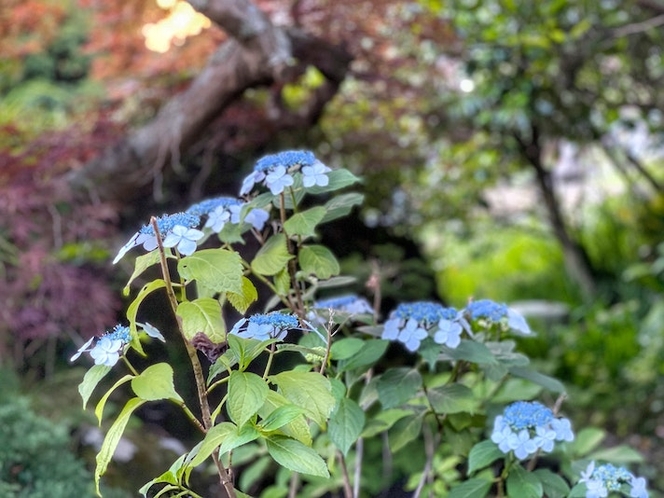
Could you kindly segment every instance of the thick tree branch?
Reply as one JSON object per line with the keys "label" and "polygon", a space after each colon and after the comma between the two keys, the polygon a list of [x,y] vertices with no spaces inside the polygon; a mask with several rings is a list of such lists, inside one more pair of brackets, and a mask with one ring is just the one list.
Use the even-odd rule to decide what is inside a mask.
{"label": "thick tree branch", "polygon": [[329,81],[312,101],[311,108],[305,111],[308,118],[301,123],[310,126],[320,115],[325,104],[333,97],[346,74],[351,58],[345,50],[295,30],[289,31],[274,26],[264,14],[247,0],[192,0],[192,5],[216,22],[234,37],[223,43],[188,89],[175,96],[162,108],[151,122],[133,131],[94,160],[69,174],[66,181],[77,192],[89,192],[96,198],[109,201],[126,201],[136,197],[161,174],[162,168],[170,161],[177,165],[180,155],[199,139],[209,124],[248,88],[280,82],[288,78],[288,70],[298,64],[316,66]]}

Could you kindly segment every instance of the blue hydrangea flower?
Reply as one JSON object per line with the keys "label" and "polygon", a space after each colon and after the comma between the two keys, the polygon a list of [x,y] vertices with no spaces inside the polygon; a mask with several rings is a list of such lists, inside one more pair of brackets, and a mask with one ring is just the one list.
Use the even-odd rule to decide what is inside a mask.
{"label": "blue hydrangea flower", "polygon": [[254,314],[248,318],[244,318],[238,321],[229,332],[245,338],[257,339],[262,341],[274,338],[283,341],[289,330],[301,328],[297,317],[291,314],[282,313],[277,311],[264,314]]}
{"label": "blue hydrangea flower", "polygon": [[188,256],[194,253],[197,247],[197,241],[204,237],[204,233],[199,230],[178,225],[174,227],[170,233],[165,238],[163,242],[164,247],[174,247],[183,255]]}
{"label": "blue hydrangea flower", "polygon": [[[181,227],[185,229],[191,229],[199,226],[200,222],[200,216],[190,213],[176,213],[169,215],[163,215],[157,219],[157,226],[162,237],[166,238],[173,232],[176,227]],[[155,232],[151,224],[147,224],[134,234],[128,242],[122,247],[113,261],[115,265],[128,251],[137,246],[142,245],[145,250],[150,251],[156,249],[158,245]]]}
{"label": "blue hydrangea flower", "polygon": [[[516,333],[522,335],[531,335],[532,332],[523,316],[503,303],[497,303],[491,300],[485,299],[475,301],[471,301],[462,312],[466,319],[468,324],[474,324],[483,328],[490,328],[495,325],[504,331],[511,330]],[[469,335],[472,330],[468,329]]]}
{"label": "blue hydrangea flower", "polygon": [[504,454],[512,450],[518,459],[523,460],[534,454],[539,450],[546,452],[552,452],[555,441],[571,441],[574,437],[568,420],[564,418],[557,418],[550,409],[538,402],[518,401],[507,406],[501,415],[497,416],[494,423],[491,439]]}
{"label": "blue hydrangea flower", "polygon": [[395,340],[403,343],[409,351],[417,351],[423,339],[433,334],[434,341],[452,348],[457,347],[460,342],[461,326],[458,322],[459,316],[458,312],[451,308],[446,308],[437,303],[422,301],[411,303],[403,303],[391,312],[383,328],[382,339]]}
{"label": "blue hydrangea flower", "polygon": [[354,294],[349,294],[347,295],[339,296],[316,301],[312,308],[325,310],[330,309],[351,314],[373,313],[373,309],[369,302],[363,297],[358,296]]}
{"label": "blue hydrangea flower", "polygon": [[300,172],[303,176],[303,186],[308,187],[315,185],[326,186],[329,181],[327,174],[330,170],[319,161],[311,151],[305,151],[291,150],[265,156],[258,160],[253,171],[243,181],[239,195],[244,196],[251,192],[255,185],[262,182],[269,188],[273,195],[281,194],[285,188],[294,184],[293,173]]}
{"label": "blue hydrangea flower", "polygon": [[647,483],[645,479],[636,477],[624,467],[620,467],[610,464],[597,465],[593,460],[582,474],[579,482],[585,484],[586,488],[586,498],[604,498],[611,492],[621,492],[624,484],[630,486],[629,496],[633,498],[648,498],[648,492],[646,488]]}
{"label": "blue hydrangea flower", "polygon": [[[80,357],[84,352],[88,352],[93,359],[96,365],[114,366],[119,359],[125,345],[131,341],[131,336],[129,327],[118,324],[111,330],[99,337],[92,337],[71,357],[70,361],[74,361]],[[138,323],[146,334],[165,342],[163,335],[153,326],[148,323]]]}
{"label": "blue hydrangea flower", "polygon": [[248,211],[248,212],[242,221],[241,218],[241,211],[244,204],[238,204],[230,207],[231,218],[230,219],[231,223],[237,224],[243,221],[250,224],[256,230],[260,231],[264,228],[265,224],[269,218],[269,213],[265,209],[259,208],[254,208]]}
{"label": "blue hydrangea flower", "polygon": [[208,228],[217,233],[221,231],[227,222],[238,224],[243,221],[251,225],[258,230],[262,230],[269,217],[269,213],[265,209],[259,208],[254,208],[249,210],[242,221],[241,216],[242,208],[248,203],[236,198],[222,196],[216,198],[204,200],[191,206],[186,212],[192,214],[202,217],[207,217],[204,227]]}

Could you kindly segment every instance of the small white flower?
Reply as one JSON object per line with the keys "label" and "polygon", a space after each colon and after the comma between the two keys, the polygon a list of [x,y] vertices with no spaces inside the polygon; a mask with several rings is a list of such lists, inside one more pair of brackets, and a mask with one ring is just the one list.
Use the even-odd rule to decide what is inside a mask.
{"label": "small white flower", "polygon": [[96,365],[114,366],[118,360],[124,343],[120,339],[113,340],[107,337],[102,337],[90,352],[91,357],[93,358]]}
{"label": "small white flower", "polygon": [[301,169],[303,176],[303,186],[307,188],[311,187],[315,185],[323,187],[329,185],[329,178],[326,173],[330,172],[332,170],[319,161],[317,161],[314,165],[308,166],[303,166]]}
{"label": "small white flower", "polygon": [[196,241],[200,240],[204,235],[203,231],[178,225],[172,228],[172,230],[166,237],[163,242],[164,247],[176,247],[181,254],[188,256],[194,253],[197,247]]}

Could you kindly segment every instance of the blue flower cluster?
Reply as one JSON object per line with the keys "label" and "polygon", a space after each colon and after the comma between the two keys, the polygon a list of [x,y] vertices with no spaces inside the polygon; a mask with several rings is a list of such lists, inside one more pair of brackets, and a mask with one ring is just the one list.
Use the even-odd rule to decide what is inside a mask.
{"label": "blue flower cluster", "polygon": [[313,305],[313,309],[326,310],[330,309],[350,314],[373,313],[373,309],[369,302],[364,297],[360,297],[354,294],[349,294],[347,295],[339,296],[316,301]]}
{"label": "blue flower cluster", "polygon": [[[125,345],[131,341],[131,336],[129,327],[118,324],[111,330],[99,337],[92,337],[71,357],[70,362],[78,359],[84,352],[88,352],[93,359],[96,365],[114,366],[119,359]],[[145,333],[151,337],[166,341],[158,329],[148,323],[139,324]]]}
{"label": "blue flower cluster", "polygon": [[504,454],[513,451],[518,459],[522,460],[534,454],[539,450],[551,452],[556,441],[572,441],[574,437],[570,422],[567,418],[557,418],[549,408],[538,402],[518,401],[507,406],[502,415],[497,416],[494,423],[491,439]]}
{"label": "blue flower cluster", "polygon": [[307,188],[315,186],[328,186],[329,178],[327,174],[331,169],[319,161],[312,152],[308,151],[291,150],[265,156],[258,160],[254,167],[254,171],[244,179],[240,191],[241,196],[249,194],[256,184],[262,183],[270,190],[273,195],[277,195],[283,192],[285,188],[294,185],[293,173],[297,172],[301,173],[303,186]]}
{"label": "blue flower cluster", "polygon": [[274,338],[279,340],[283,340],[290,329],[300,329],[300,325],[298,319],[294,315],[283,313],[277,311],[264,314],[255,314],[247,318],[243,318],[235,324],[229,333],[237,335],[246,338],[261,340],[266,340]]}
{"label": "blue flower cluster", "polygon": [[407,349],[414,352],[420,347],[422,341],[432,334],[435,342],[455,349],[460,343],[463,329],[461,315],[453,308],[446,308],[439,304],[432,302],[421,301],[410,303],[403,303],[390,313],[388,320],[384,324],[382,339],[395,340],[403,343]]}
{"label": "blue flower cluster", "polygon": [[[620,492],[632,498],[648,498],[647,483],[645,478],[637,477],[623,467],[617,467],[611,464],[604,464],[596,466],[594,461],[588,465],[585,471],[581,473],[580,483],[584,483],[586,487],[586,498],[606,498],[610,492]],[[624,487],[629,486],[628,490]]]}
{"label": "blue flower cluster", "polygon": [[242,209],[247,203],[239,199],[228,197],[219,197],[205,200],[193,205],[186,212],[207,217],[204,227],[208,228],[217,233],[221,231],[227,222],[238,225],[241,221],[248,223],[257,230],[262,230],[269,216],[266,210],[259,208],[254,208],[249,210],[242,221],[241,216]]}
{"label": "blue flower cluster", "polygon": [[491,328],[495,326],[504,331],[510,330],[521,335],[531,335],[532,332],[524,317],[503,303],[497,303],[491,300],[485,299],[480,300],[471,301],[462,312],[468,324],[477,326],[483,328]]}

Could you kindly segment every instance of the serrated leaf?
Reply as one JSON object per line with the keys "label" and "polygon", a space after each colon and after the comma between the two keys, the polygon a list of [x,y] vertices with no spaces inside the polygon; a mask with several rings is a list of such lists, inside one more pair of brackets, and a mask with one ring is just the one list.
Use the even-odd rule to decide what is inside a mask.
{"label": "serrated leaf", "polygon": [[159,363],[147,367],[139,376],[132,379],[131,384],[133,390],[137,397],[146,401],[154,401],[166,399],[176,400],[182,402],[184,401],[175,390],[173,379],[174,375],[172,367],[166,363]]}
{"label": "serrated leaf", "polygon": [[468,476],[477,470],[485,468],[497,460],[504,457],[505,455],[498,447],[496,444],[489,440],[485,440],[476,444],[471,450],[468,456]]}
{"label": "serrated leaf", "polygon": [[415,414],[399,419],[388,432],[388,439],[390,450],[395,453],[406,445],[419,437],[422,429],[423,414]]}
{"label": "serrated leaf", "polygon": [[342,398],[330,418],[328,428],[328,432],[330,439],[345,456],[352,445],[356,442],[363,430],[365,421],[365,414],[354,400],[347,398]]}
{"label": "serrated leaf", "polygon": [[179,304],[177,310],[177,315],[181,318],[184,335],[190,341],[196,333],[203,332],[213,343],[223,343],[226,339],[226,332],[222,317],[220,304],[217,300],[210,298],[201,298],[191,301],[186,301]]}
{"label": "serrated leaf", "polygon": [[350,213],[354,206],[363,204],[364,196],[365,195],[353,192],[335,196],[325,204],[326,213],[321,222],[322,223],[326,223],[347,215]]}
{"label": "serrated leaf", "polygon": [[336,399],[332,396],[330,382],[322,375],[316,372],[285,371],[269,377],[270,381],[278,386],[279,392],[295,405],[303,408],[307,416],[317,423],[319,426],[324,427],[336,403]]}
{"label": "serrated leaf", "polygon": [[317,206],[295,214],[285,221],[283,225],[284,230],[289,237],[298,236],[305,238],[311,237],[315,235],[315,230],[318,225],[326,214],[326,209],[321,206]]}
{"label": "serrated leaf", "polygon": [[366,422],[365,427],[362,433],[362,437],[368,438],[388,430],[398,421],[403,418],[413,414],[412,410],[404,409],[395,409],[382,410]]}
{"label": "serrated leaf", "polygon": [[472,478],[451,489],[447,498],[484,498],[488,493],[492,485],[492,482],[481,478]]}
{"label": "serrated leaf", "polygon": [[268,394],[269,388],[265,380],[253,373],[245,372],[233,371],[230,376],[228,386],[228,397],[226,403],[226,408],[231,419],[240,429],[249,419],[255,415],[262,406]]}
{"label": "serrated leaf", "polygon": [[339,274],[340,270],[339,264],[335,256],[327,247],[320,245],[310,245],[301,247],[298,257],[298,262],[301,269],[306,275],[314,275],[318,278],[324,280]]}
{"label": "serrated leaf", "polygon": [[130,290],[130,286],[133,281],[150,267],[160,262],[160,255],[158,251],[152,251],[142,255],[138,256],[135,260],[134,268],[133,272],[123,290],[123,295],[128,297]]}
{"label": "serrated leaf", "polygon": [[380,359],[387,349],[389,341],[378,339],[372,339],[365,341],[365,343],[357,353],[346,360],[339,361],[338,369],[339,373],[371,366]]}
{"label": "serrated leaf", "polygon": [[274,235],[267,240],[265,244],[257,253],[251,263],[252,270],[258,274],[266,276],[270,276],[275,275],[286,268],[289,260],[294,257],[288,252],[285,235],[281,233]]}
{"label": "serrated leaf", "polygon": [[514,366],[509,368],[509,372],[514,376],[526,379],[547,389],[553,392],[560,393],[565,392],[565,387],[561,382],[554,378],[540,373],[527,367]]}
{"label": "serrated leaf", "polygon": [[514,465],[510,470],[506,483],[508,495],[521,498],[541,498],[543,495],[543,486],[537,476],[527,471],[519,465]]}
{"label": "serrated leaf", "polygon": [[329,472],[323,459],[315,451],[296,440],[284,436],[274,435],[266,438],[268,452],[277,463],[286,468],[292,471],[304,474],[329,478]]}
{"label": "serrated leaf", "polygon": [[238,253],[225,249],[218,248],[214,249],[206,249],[197,251],[191,255],[183,258],[178,262],[178,271],[183,278],[188,281],[194,280],[205,289],[217,292],[232,292],[238,294],[242,293],[242,285],[243,269],[241,257]]}
{"label": "serrated leaf", "polygon": [[385,409],[394,408],[404,403],[415,396],[422,386],[422,378],[417,370],[405,367],[388,369],[378,380],[376,386],[380,402]]}
{"label": "serrated leaf", "polygon": [[465,412],[474,413],[477,409],[479,402],[475,397],[471,389],[464,385],[455,383],[442,386],[428,390],[427,395],[432,406],[437,413],[444,413],[449,414]]}
{"label": "serrated leaf", "polygon": [[253,283],[247,278],[243,276],[242,279],[242,293],[227,292],[227,299],[236,310],[241,314],[245,314],[250,305],[256,301],[258,297],[258,293]]}
{"label": "serrated leaf", "polygon": [[111,371],[112,367],[105,365],[93,365],[86,373],[82,381],[78,386],[78,390],[83,402],[83,409],[85,409],[91,395],[94,390],[100,381]]}
{"label": "serrated leaf", "polygon": [[304,409],[301,408],[294,405],[284,405],[273,410],[260,424],[262,431],[267,432],[275,431],[276,430],[291,422],[304,413]]}
{"label": "serrated leaf", "polygon": [[119,442],[130,417],[133,412],[146,401],[136,398],[132,398],[126,404],[106,434],[105,438],[99,451],[96,457],[95,483],[97,494],[101,496],[100,491],[100,478],[105,472]]}
{"label": "serrated leaf", "polygon": [[190,466],[195,467],[204,461],[219,447],[219,454],[222,455],[236,448],[252,441],[259,437],[258,431],[249,424],[240,429],[235,424],[228,422],[223,422],[212,427],[207,433],[204,438],[194,451],[191,452],[195,454],[191,460]]}
{"label": "serrated leaf", "polygon": [[350,337],[346,338],[343,338],[332,343],[330,351],[332,360],[342,360],[347,359],[357,354],[364,345],[365,342],[361,339],[354,337]]}
{"label": "serrated leaf", "polygon": [[554,473],[548,469],[536,469],[533,473],[539,480],[542,484],[544,495],[548,498],[563,498],[567,497],[570,490],[568,483],[559,475]]}
{"label": "serrated leaf", "polygon": [[229,334],[227,337],[229,348],[229,350],[233,352],[237,359],[239,364],[239,369],[242,371],[246,369],[252,361],[256,358],[268,347],[272,344],[279,341],[276,339],[269,339],[262,341],[255,339],[241,337],[235,334]]}
{"label": "serrated leaf", "polygon": [[[299,441],[306,445],[311,445],[312,441],[310,428],[304,416],[305,415],[299,415],[290,422],[280,428],[282,433]],[[261,408],[258,413],[261,418],[265,420],[275,410],[281,407],[288,406],[294,406],[282,395],[274,391],[270,390],[264,404]]]}

